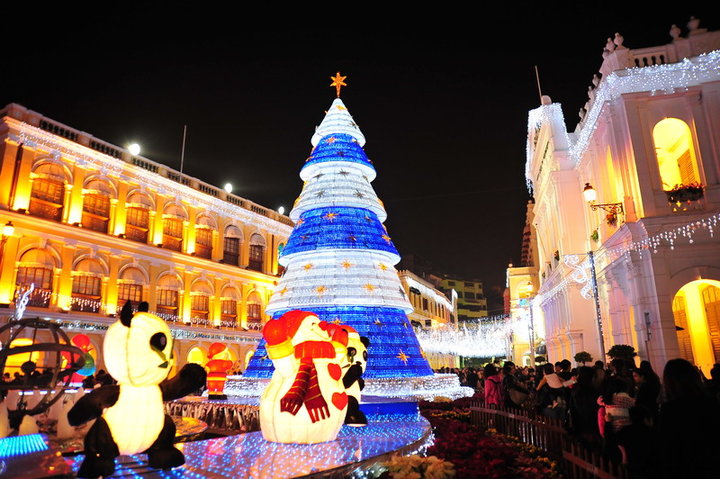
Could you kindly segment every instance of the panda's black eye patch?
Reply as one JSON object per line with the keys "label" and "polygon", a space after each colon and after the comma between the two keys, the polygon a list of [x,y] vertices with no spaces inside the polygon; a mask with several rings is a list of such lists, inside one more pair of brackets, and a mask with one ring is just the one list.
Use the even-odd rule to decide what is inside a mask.
{"label": "panda's black eye patch", "polygon": [[150,344],[152,348],[159,351],[163,351],[167,344],[167,339],[165,333],[159,332],[153,335],[150,339]]}
{"label": "panda's black eye patch", "polygon": [[368,362],[367,361],[368,357],[367,351],[363,351],[363,357],[364,361]]}
{"label": "panda's black eye patch", "polygon": [[349,357],[353,357],[355,356],[357,352],[355,348],[353,347],[348,347],[347,349],[347,353]]}

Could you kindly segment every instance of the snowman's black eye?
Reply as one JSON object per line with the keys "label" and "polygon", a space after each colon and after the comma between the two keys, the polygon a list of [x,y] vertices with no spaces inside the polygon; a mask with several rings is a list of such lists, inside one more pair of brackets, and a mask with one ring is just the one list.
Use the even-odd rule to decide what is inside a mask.
{"label": "snowman's black eye", "polygon": [[357,352],[355,348],[353,347],[348,347],[347,349],[347,353],[348,357],[353,358],[356,354]]}
{"label": "snowman's black eye", "polygon": [[165,333],[159,332],[153,335],[150,339],[150,344],[152,348],[159,351],[163,351],[167,344],[167,339]]}

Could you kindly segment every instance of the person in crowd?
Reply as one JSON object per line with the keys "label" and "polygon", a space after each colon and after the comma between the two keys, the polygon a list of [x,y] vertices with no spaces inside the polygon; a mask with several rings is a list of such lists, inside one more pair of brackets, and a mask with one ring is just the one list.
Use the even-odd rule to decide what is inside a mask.
{"label": "person in crowd", "polygon": [[599,360],[595,362],[595,376],[593,380],[593,386],[599,391],[602,389],[605,378],[606,373],[603,361]]}
{"label": "person in crowd", "polygon": [[583,445],[591,449],[597,449],[600,444],[600,437],[597,422],[597,413],[599,406],[597,402],[598,395],[598,391],[593,385],[593,381],[595,377],[595,369],[590,367],[583,366],[578,369],[577,382],[573,387],[570,395],[569,410],[569,432]]}
{"label": "person in crowd", "polygon": [[644,408],[652,422],[652,425],[656,423],[658,412],[658,399],[661,389],[661,383],[659,378],[653,370],[649,361],[642,361],[639,368],[633,370],[633,377],[635,385],[635,398],[636,406]]}
{"label": "person in crowd", "polygon": [[683,359],[672,359],[666,363],[663,374],[663,383],[668,400],[662,406],[659,413],[658,442],[659,452],[656,456],[661,463],[661,477],[666,478],[688,477],[698,478],[718,477],[717,455],[720,448],[720,409],[716,400],[709,395],[703,386],[701,376],[691,363]]}
{"label": "person in crowd", "polygon": [[485,383],[485,389],[484,393],[485,397],[485,404],[491,407],[497,407],[503,404],[504,402],[502,386],[502,380],[498,374],[497,368],[493,364],[489,364],[484,367]]}
{"label": "person in crowd", "polygon": [[529,394],[528,389],[516,378],[516,365],[510,361],[506,361],[503,366],[502,383],[504,394],[504,405],[508,408],[520,408]]}
{"label": "person in crowd", "polygon": [[477,385],[479,378],[479,377],[477,373],[474,368],[469,368],[466,377],[467,386],[473,389],[474,391],[477,387]]}
{"label": "person in crowd", "polygon": [[632,390],[625,381],[620,378],[615,376],[606,378],[603,394],[597,400],[601,410],[598,417],[600,433],[604,437],[608,437],[608,432],[611,431],[616,433],[621,429],[631,423],[629,412],[630,408],[635,406],[635,400],[630,394]]}
{"label": "person in crowd", "polygon": [[537,400],[536,404],[539,412],[547,417],[557,419],[563,419],[566,411],[563,388],[563,381],[557,374],[552,364],[549,363],[543,366],[544,375],[536,387],[537,395]]}
{"label": "person in crowd", "polygon": [[559,364],[559,371],[556,371],[558,375],[563,381],[567,381],[571,380],[572,376],[571,368],[572,364],[569,360],[563,358],[563,360],[555,364]]}
{"label": "person in crowd", "polygon": [[660,476],[660,472],[658,464],[655,432],[652,426],[653,419],[644,407],[632,407],[629,411],[631,423],[618,432],[616,438],[618,443],[616,454],[610,456],[615,462],[625,464],[631,479],[654,479]]}
{"label": "person in crowd", "polygon": [[706,388],[709,395],[714,398],[720,403],[720,364],[716,363],[711,369],[710,372],[711,378],[706,383]]}

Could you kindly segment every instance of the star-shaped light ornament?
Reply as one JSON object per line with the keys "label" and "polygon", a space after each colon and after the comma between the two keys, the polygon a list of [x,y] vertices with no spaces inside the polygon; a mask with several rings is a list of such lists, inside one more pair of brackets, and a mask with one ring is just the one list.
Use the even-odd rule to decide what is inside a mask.
{"label": "star-shaped light ornament", "polygon": [[351,173],[345,170],[341,170],[340,172],[339,170],[339,174],[343,176],[346,176],[350,174]]}
{"label": "star-shaped light ornament", "polygon": [[320,296],[328,291],[326,287],[321,285],[315,288],[315,292]]}
{"label": "star-shaped light ornament", "polygon": [[320,198],[324,196],[325,195],[325,191],[323,190],[321,190],[316,193],[316,197]]}
{"label": "star-shaped light ornament", "polygon": [[357,241],[357,239],[355,235],[349,235],[348,238],[349,241],[353,242],[353,243]]}
{"label": "star-shaped light ornament", "polygon": [[381,237],[389,244],[391,242],[391,238],[387,235],[382,235]]}
{"label": "star-shaped light ornament", "polygon": [[303,266],[303,267],[307,272],[315,266],[311,263],[308,263]]}
{"label": "star-shaped light ornament", "polygon": [[344,260],[341,264],[344,269],[346,270],[350,269],[353,265],[350,261],[346,260]]}
{"label": "star-shaped light ornament", "polygon": [[380,319],[376,319],[374,322],[374,324],[379,326],[383,324],[381,320]]}
{"label": "star-shaped light ornament", "polygon": [[368,283],[363,286],[368,292],[372,293],[377,287],[374,285],[370,283]]}
{"label": "star-shaped light ornament", "polygon": [[378,263],[378,268],[383,271],[386,271],[388,268],[388,266],[383,263]]}
{"label": "star-shaped light ornament", "polygon": [[336,108],[341,111],[347,110],[347,108],[342,105],[337,105]]}
{"label": "star-shaped light ornament", "polygon": [[333,81],[332,82],[330,86],[336,88],[336,92],[338,99],[340,96],[341,88],[347,85],[344,80],[348,77],[346,76],[342,76],[338,71],[335,76],[336,77],[331,77],[329,78]]}
{"label": "star-shaped light ornament", "polygon": [[297,220],[296,225],[297,226],[298,226],[302,225],[305,221],[301,218]]}
{"label": "star-shaped light ornament", "polygon": [[356,191],[354,194],[354,196],[361,199],[365,197],[365,195],[361,192],[357,190]]}
{"label": "star-shaped light ornament", "polygon": [[326,140],[325,140],[327,144],[332,144],[336,141],[337,141],[335,137],[331,137]]}
{"label": "star-shaped light ornament", "polygon": [[338,213],[334,213],[330,212],[326,214],[325,213],[324,218],[327,220],[332,222],[338,215]]}
{"label": "star-shaped light ornament", "polygon": [[401,360],[406,366],[408,363],[409,356],[405,354],[401,349],[399,353],[396,357],[397,358]]}
{"label": "star-shaped light ornament", "polygon": [[332,323],[337,325],[341,324],[341,319],[339,317],[335,317],[332,322]]}
{"label": "star-shaped light ornament", "polygon": [[278,291],[278,293],[282,296],[287,293],[288,289],[289,288],[285,287],[283,289]]}

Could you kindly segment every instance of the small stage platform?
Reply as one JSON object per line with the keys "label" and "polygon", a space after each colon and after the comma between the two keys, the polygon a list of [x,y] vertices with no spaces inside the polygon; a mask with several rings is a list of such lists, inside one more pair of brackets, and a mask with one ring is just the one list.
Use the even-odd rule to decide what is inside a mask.
{"label": "small stage platform", "polygon": [[[420,451],[432,444],[432,430],[430,424],[408,402],[399,407],[383,408],[383,413],[372,413],[368,416],[369,424],[360,428],[343,426],[336,441],[312,445],[281,444],[265,441],[260,431],[220,438],[184,443],[176,445],[185,453],[186,465],[169,471],[158,471],[148,468],[145,455],[125,456],[118,459],[118,466],[113,477],[190,478],[236,478],[275,479],[303,477],[340,479],[352,476],[354,472],[366,471],[395,454],[407,455]],[[79,469],[83,455],[65,459],[75,472]]]}

